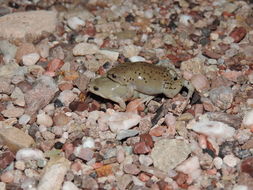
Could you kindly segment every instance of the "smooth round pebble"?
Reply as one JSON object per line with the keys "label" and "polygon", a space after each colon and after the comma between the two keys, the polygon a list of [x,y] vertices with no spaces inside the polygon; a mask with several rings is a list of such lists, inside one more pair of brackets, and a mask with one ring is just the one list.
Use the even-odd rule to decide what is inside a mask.
{"label": "smooth round pebble", "polygon": [[79,28],[80,26],[84,26],[85,24],[85,22],[81,19],[78,17],[72,17],[68,19],[67,22],[68,26],[72,29],[75,30]]}
{"label": "smooth round pebble", "polygon": [[37,115],[37,124],[39,125],[43,125],[47,127],[51,127],[53,125],[53,121],[51,117],[48,115],[44,113],[41,113]]}
{"label": "smooth round pebble", "polygon": [[215,157],[213,161],[213,163],[216,168],[217,169],[221,169],[223,162],[222,158],[218,157]]}
{"label": "smooth round pebble", "polygon": [[31,118],[32,117],[26,114],[25,114],[23,115],[19,118],[19,124],[24,125],[26,125],[30,120]]}
{"label": "smooth round pebble", "polygon": [[22,60],[24,65],[27,66],[35,65],[40,58],[40,55],[37,53],[33,53],[29,54],[22,56]]}
{"label": "smooth round pebble", "polygon": [[223,159],[224,163],[230,167],[235,167],[237,164],[237,159],[234,155],[230,154],[231,155],[226,155]]}
{"label": "smooth round pebble", "polygon": [[244,126],[245,126],[249,127],[253,125],[253,109],[249,111],[244,115],[243,120],[243,122],[242,122]]}
{"label": "smooth round pebble", "polygon": [[85,140],[84,138],[83,145],[82,143],[83,148],[92,148],[90,149],[95,148],[95,143],[93,138],[89,137],[88,136]]}

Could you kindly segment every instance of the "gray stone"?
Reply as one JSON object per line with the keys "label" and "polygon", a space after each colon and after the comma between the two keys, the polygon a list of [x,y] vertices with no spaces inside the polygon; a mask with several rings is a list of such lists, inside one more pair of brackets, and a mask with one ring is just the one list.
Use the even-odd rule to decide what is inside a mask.
{"label": "gray stone", "polygon": [[213,104],[221,109],[226,109],[230,108],[233,100],[233,92],[231,88],[232,87],[228,87],[222,86],[221,87],[215,88],[210,91],[209,95],[211,100]]}
{"label": "gray stone", "polygon": [[137,130],[121,130],[123,131],[119,131],[117,134],[116,140],[117,138],[117,140],[121,140],[126,138],[135,136],[140,132]]}
{"label": "gray stone", "polygon": [[152,148],[151,156],[153,160],[154,164],[155,167],[166,172],[168,172],[168,170],[173,169],[182,162],[186,159],[191,152],[190,146],[183,141],[184,140],[174,139],[163,139],[156,142],[153,149]]}

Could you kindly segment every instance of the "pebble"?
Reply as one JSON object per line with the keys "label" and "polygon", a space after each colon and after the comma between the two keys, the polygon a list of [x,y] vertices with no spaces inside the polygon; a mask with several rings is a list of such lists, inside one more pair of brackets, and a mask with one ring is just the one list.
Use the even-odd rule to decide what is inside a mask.
{"label": "pebble", "polygon": [[99,188],[98,184],[95,179],[89,176],[85,176],[82,180],[82,186],[80,186],[84,189],[99,189],[98,186]]}
{"label": "pebble", "polygon": [[186,159],[191,152],[189,145],[184,142],[183,140],[171,139],[163,139],[156,142],[151,152],[151,156],[153,160],[154,164],[155,167],[163,171],[167,172],[171,169],[173,169],[179,164]]}
{"label": "pebble", "polygon": [[106,50],[99,50],[98,53],[105,56],[107,58],[111,60],[112,61],[117,61],[119,56],[119,52]]}
{"label": "pebble", "polygon": [[88,137],[84,139],[82,145],[83,148],[88,148],[92,149],[95,148],[95,142],[93,138],[89,137]]}
{"label": "pebble", "polygon": [[3,53],[3,61],[7,64],[13,59],[14,59],[17,49],[17,47],[6,40],[0,40],[0,51],[2,55]]}
{"label": "pebble", "polygon": [[203,118],[198,121],[191,126],[191,129],[197,132],[205,135],[211,138],[213,138],[218,140],[222,142],[232,137],[235,133],[235,129],[224,123],[216,121],[211,121],[205,118]]}
{"label": "pebble", "polygon": [[41,56],[37,53],[29,53],[31,54],[27,54],[23,56],[22,57],[22,61],[25,66],[29,66],[34,65],[39,61],[40,57]]}
{"label": "pebble", "polygon": [[192,79],[191,77],[191,82],[194,87],[198,92],[202,92],[207,90],[211,87],[210,86],[209,82],[205,75],[201,74],[195,74],[197,75],[193,75]]}
{"label": "pebble", "polygon": [[238,43],[246,36],[247,32],[245,28],[243,27],[235,27],[231,33],[228,35],[233,38],[235,43]]}
{"label": "pebble", "polygon": [[15,99],[14,100],[13,102],[14,104],[22,107],[25,106],[25,102],[24,95],[20,88],[16,87],[12,93],[11,96],[11,98]]}
{"label": "pebble", "polygon": [[233,101],[233,97],[234,97],[232,89],[229,87],[222,86],[217,88],[212,89],[209,93],[210,98],[213,104],[221,109],[223,109],[225,110],[231,107]]}
{"label": "pebble", "polygon": [[8,166],[14,161],[15,157],[15,156],[12,152],[8,151],[3,152],[0,156],[0,166],[3,170],[4,169]]}
{"label": "pebble", "polygon": [[242,124],[247,127],[252,127],[253,125],[253,109],[245,113],[244,117],[243,118]]}
{"label": "pebble", "polygon": [[90,55],[95,54],[99,52],[99,50],[98,46],[97,46],[93,44],[86,43],[82,42],[84,43],[80,43],[76,45],[73,49],[73,55],[76,56]]}
{"label": "pebble", "polygon": [[10,107],[12,108],[7,108],[7,109],[1,112],[2,113],[4,117],[11,118],[19,117],[23,115],[24,114],[24,110],[23,108],[15,107]]}
{"label": "pebble", "polygon": [[44,155],[42,151],[38,149],[26,148],[22,148],[24,149],[20,149],[16,154],[16,159],[19,160],[27,161],[30,160],[35,160],[44,159]]}
{"label": "pebble", "polygon": [[238,184],[234,185],[233,189],[231,190],[248,190],[248,187],[244,185],[236,185]]}
{"label": "pebble", "polygon": [[0,77],[0,93],[7,94],[11,94],[13,92],[14,88],[10,83],[11,83],[11,79],[9,78],[4,77]]}
{"label": "pebble", "polygon": [[15,168],[22,171],[25,170],[26,166],[25,168],[25,162],[18,160],[17,162],[16,160],[15,167]]}
{"label": "pebble", "polygon": [[79,190],[79,189],[75,184],[70,181],[65,181],[62,187],[62,190]]}
{"label": "pebble", "polygon": [[235,167],[238,163],[238,158],[237,158],[232,154],[228,155],[226,155],[223,159],[224,163],[230,167]]}
{"label": "pebble", "polygon": [[73,91],[71,90],[64,90],[66,91],[62,91],[58,97],[58,101],[59,100],[66,106],[67,106],[77,98],[77,94],[73,93]]}
{"label": "pebble", "polygon": [[64,179],[65,174],[66,174],[70,167],[70,162],[64,158],[62,157],[58,157],[60,158],[51,159],[47,164],[45,168],[45,171],[41,178],[37,187],[37,190],[47,190],[51,189],[60,190]]}
{"label": "pebble", "polygon": [[130,137],[136,136],[139,132],[138,130],[121,130],[123,131],[119,131],[117,134],[116,139],[118,140],[122,140],[127,138]]}
{"label": "pebble", "polygon": [[26,42],[24,43],[23,43],[17,47],[17,51],[15,57],[17,61],[18,64],[22,59],[23,56],[31,54],[36,52],[36,50],[35,46],[31,43]]}
{"label": "pebble", "polygon": [[10,171],[5,171],[7,172],[3,172],[0,177],[0,180],[5,183],[13,183],[14,179],[14,174]]}
{"label": "pebble", "polygon": [[14,127],[6,127],[0,129],[0,139],[3,143],[3,144],[7,145],[10,150],[14,152],[18,151],[19,149],[31,147],[30,146],[35,143],[34,142],[33,138],[19,129]]}
{"label": "pebble", "polygon": [[121,50],[123,54],[126,58],[130,58],[135,56],[139,56],[138,55],[141,49],[141,47],[133,45],[126,45],[128,46],[123,46]]}
{"label": "pebble", "polygon": [[124,172],[128,174],[137,175],[140,171],[135,164],[127,164],[125,165],[124,166]]}
{"label": "pebble", "polygon": [[130,57],[129,60],[132,62],[144,62],[147,60],[143,57],[139,56],[132,56],[134,57]]}
{"label": "pebble", "polygon": [[113,112],[112,114],[106,115],[109,127],[112,132],[117,133],[121,131],[122,130],[127,130],[135,126],[140,122],[141,118],[138,114],[133,113],[121,112]]}
{"label": "pebble", "polygon": [[54,115],[53,120],[54,126],[64,126],[68,124],[70,122],[71,118],[65,114],[63,113],[58,113]]}
{"label": "pebble", "polygon": [[58,90],[57,86],[55,83],[54,79],[48,76],[42,76],[36,80],[36,84],[32,89],[25,93],[25,100],[27,107],[25,111],[25,113],[29,115],[33,115],[35,113],[40,109],[44,107],[49,104],[49,102],[53,99],[55,94]]}
{"label": "pebble", "polygon": [[139,154],[145,154],[150,152],[151,150],[150,146],[149,146],[144,142],[138,142],[140,143],[136,143],[134,146],[134,151],[133,149],[134,153]]}
{"label": "pebble", "polygon": [[78,17],[72,17],[67,20],[67,24],[72,30],[76,30],[80,28],[80,27],[85,25],[85,22],[81,19]]}
{"label": "pebble", "polygon": [[86,161],[90,161],[93,157],[94,155],[94,151],[91,149],[90,148],[76,147],[74,151],[75,156],[82,159]]}
{"label": "pebble", "polygon": [[127,187],[132,181],[132,176],[128,174],[124,174],[124,175],[117,177],[117,185],[120,190],[128,189],[127,188]]}
{"label": "pebble", "polygon": [[187,60],[188,61],[183,61],[181,64],[180,70],[185,71],[187,71],[194,74],[202,74],[204,69],[204,65],[205,59],[203,56],[197,56],[197,57]]}
{"label": "pebble", "polygon": [[0,182],[0,189],[2,190],[6,190],[6,184],[4,182]]}
{"label": "pebble", "polygon": [[197,156],[192,156],[194,157],[191,157],[183,162],[183,163],[178,166],[177,165],[176,171],[183,172],[185,174],[186,174],[191,177],[194,181],[198,181],[199,177],[200,179],[201,173],[200,164],[199,160]]}
{"label": "pebble", "polygon": [[213,163],[216,169],[218,169],[218,170],[222,168],[223,162],[222,158],[218,157],[215,157],[213,161]]}
{"label": "pebble", "polygon": [[247,173],[252,177],[253,177],[253,158],[252,156],[248,158],[246,158],[246,159],[242,161],[241,166],[241,171]]}
{"label": "pebble", "polygon": [[146,155],[143,155],[143,154],[139,156],[139,160],[140,164],[146,166],[150,166],[153,162],[152,158],[150,156]]}
{"label": "pebble", "polygon": [[36,39],[41,36],[43,32],[47,32],[50,33],[54,31],[56,27],[57,20],[56,15],[57,17],[57,12],[51,11],[37,10],[39,11],[17,12],[0,17],[0,24],[2,29],[0,32],[0,37],[2,37],[5,39],[11,39],[9,40],[18,39],[25,40],[25,37],[30,35],[31,39]]}
{"label": "pebble", "polygon": [[43,112],[43,113],[38,114],[37,117],[37,123],[38,125],[42,125],[47,127],[51,127],[53,125],[53,121],[51,117]]}

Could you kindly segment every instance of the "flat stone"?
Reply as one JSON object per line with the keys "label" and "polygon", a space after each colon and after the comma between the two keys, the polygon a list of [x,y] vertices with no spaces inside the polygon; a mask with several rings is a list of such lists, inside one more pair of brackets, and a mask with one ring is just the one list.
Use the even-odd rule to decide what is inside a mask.
{"label": "flat stone", "polygon": [[73,49],[73,55],[75,56],[90,55],[97,53],[99,50],[98,46],[97,46],[93,44],[85,43],[80,43],[76,45]]}
{"label": "flat stone", "polygon": [[1,27],[0,36],[1,37],[12,40],[15,39],[19,39],[23,40],[27,37],[34,39],[38,39],[42,34],[43,32],[47,32],[50,33],[54,31],[56,27],[57,19],[56,14],[57,16],[57,12],[51,11],[46,11],[42,10],[44,11],[38,11],[18,12],[10,14],[0,17],[0,23]]}
{"label": "flat stone", "polygon": [[33,138],[19,129],[14,127],[5,127],[0,129],[0,141],[4,142],[2,143],[6,145],[7,145],[10,150],[14,152],[18,151],[19,149],[31,147],[30,146],[35,143],[34,142]]}
{"label": "flat stone", "polygon": [[25,106],[25,102],[24,95],[20,88],[16,87],[13,92],[12,91],[11,97],[14,101],[13,102],[14,104],[22,107]]}
{"label": "flat stone", "polygon": [[119,131],[117,134],[117,135],[116,139],[119,140],[120,140],[130,137],[137,135],[139,132],[138,130],[122,130],[123,131]]}
{"label": "flat stone", "polygon": [[63,182],[64,181],[64,177],[70,167],[70,162],[66,159],[62,157],[58,157],[54,158],[50,158],[52,159],[48,162],[43,175],[39,182],[37,189],[38,190],[60,190]]}
{"label": "flat stone", "polygon": [[168,172],[168,170],[173,169],[182,162],[186,159],[191,152],[190,146],[183,141],[184,140],[172,139],[163,139],[156,142],[151,152],[151,156],[153,160],[154,164],[155,167],[166,172]]}
{"label": "flat stone", "polygon": [[[4,77],[0,77],[0,93],[8,94],[12,93],[12,92],[14,88],[10,83],[11,83],[11,79],[9,78]],[[0,69],[1,71],[1,67]]]}
{"label": "flat stone", "polygon": [[9,63],[9,61],[11,61],[15,56],[17,49],[17,47],[6,40],[1,40],[0,43],[0,53],[3,54],[4,58],[3,56],[3,59],[5,63]]}
{"label": "flat stone", "polygon": [[23,115],[24,111],[24,110],[25,109],[16,107],[13,107],[9,108],[1,112],[2,113],[4,117],[11,118],[19,117]]}

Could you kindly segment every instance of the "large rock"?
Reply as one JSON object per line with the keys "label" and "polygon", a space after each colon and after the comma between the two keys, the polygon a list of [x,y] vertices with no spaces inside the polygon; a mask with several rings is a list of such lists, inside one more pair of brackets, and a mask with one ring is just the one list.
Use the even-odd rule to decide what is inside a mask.
{"label": "large rock", "polygon": [[15,152],[19,150],[19,149],[31,147],[30,146],[35,143],[34,142],[33,138],[19,129],[14,127],[4,127],[0,128],[0,142],[8,146],[9,149],[13,152]]}
{"label": "large rock", "polygon": [[56,14],[57,16],[57,13],[53,11],[46,11],[42,10],[44,11],[38,11],[18,12],[10,14],[0,17],[0,24],[1,28],[0,33],[0,37],[4,37],[3,38],[12,40],[19,39],[23,40],[28,37],[32,39],[36,39],[40,37],[44,31],[50,33],[54,31],[56,27],[57,19]]}
{"label": "large rock", "polygon": [[166,172],[167,172],[171,169],[173,169],[182,162],[186,159],[191,152],[190,146],[183,141],[184,140],[174,139],[162,139],[155,143],[155,145],[151,153],[151,156],[153,160],[154,164],[155,167]]}

